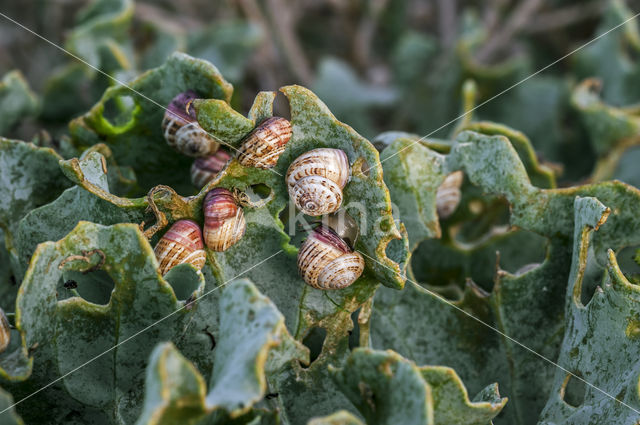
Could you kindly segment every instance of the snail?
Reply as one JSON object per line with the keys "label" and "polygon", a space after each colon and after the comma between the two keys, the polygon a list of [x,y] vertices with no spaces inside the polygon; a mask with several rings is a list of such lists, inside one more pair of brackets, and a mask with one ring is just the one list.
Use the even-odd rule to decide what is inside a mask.
{"label": "snail", "polygon": [[165,112],[162,124],[162,128],[165,139],[170,146],[182,153],[188,156],[197,157],[201,157],[214,154],[219,149],[220,144],[201,127],[197,120],[195,111],[191,106],[191,102],[197,98],[197,94],[191,90],[178,94],[169,104]]}
{"label": "snail", "polygon": [[[344,226],[333,226],[329,218],[329,224],[321,223],[311,231],[309,235],[300,248],[297,261],[298,271],[307,284],[317,289],[340,289],[348,287],[360,277],[364,269],[364,258],[352,249],[357,233],[357,228],[348,224]],[[334,228],[343,229],[343,232],[337,232]]]}
{"label": "snail", "polygon": [[239,150],[238,160],[242,165],[266,169],[274,167],[290,139],[292,135],[292,128],[289,121],[280,117],[271,117],[261,123],[246,136]]}
{"label": "snail", "polygon": [[289,195],[299,209],[305,214],[312,216],[317,216],[331,213],[336,211],[340,208],[343,198],[342,190],[348,181],[350,174],[350,166],[347,156],[344,151],[338,149],[320,148],[305,152],[290,164],[286,177]]}
{"label": "snail", "polygon": [[464,176],[463,171],[457,171],[448,175],[437,189],[436,198],[437,215],[442,219],[449,217],[454,212],[461,200],[461,193],[460,188],[462,184]]}
{"label": "snail", "polygon": [[231,155],[224,149],[220,149],[214,154],[207,157],[197,158],[194,161],[191,168],[191,180],[196,187],[201,188],[205,186],[209,181],[213,180],[229,161],[231,159]]}
{"label": "snail", "polygon": [[241,239],[244,234],[246,228],[246,224],[242,207],[239,206],[234,196],[229,190],[222,188],[215,188],[206,194],[203,205],[204,213],[204,238],[206,246],[210,249],[216,251],[225,251]]}
{"label": "snail", "polygon": [[9,345],[10,341],[11,330],[10,325],[3,310],[0,307],[0,353],[5,351]]}
{"label": "snail", "polygon": [[170,269],[179,264],[189,263],[198,269],[202,269],[206,260],[206,254],[204,249],[201,230],[197,223],[191,220],[179,220],[166,232],[154,248],[154,252],[159,263],[159,271],[164,276]]}

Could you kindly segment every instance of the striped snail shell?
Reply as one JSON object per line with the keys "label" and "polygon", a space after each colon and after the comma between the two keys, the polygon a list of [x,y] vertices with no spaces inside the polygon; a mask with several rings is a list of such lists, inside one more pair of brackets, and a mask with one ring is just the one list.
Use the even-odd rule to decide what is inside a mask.
{"label": "striped snail shell", "polygon": [[219,149],[220,144],[201,127],[197,120],[195,111],[191,106],[191,102],[198,97],[194,91],[190,90],[179,94],[168,104],[162,123],[162,128],[165,139],[170,146],[187,156],[200,157],[211,155]]}
{"label": "striped snail shell", "polygon": [[5,351],[9,345],[10,341],[11,329],[9,323],[3,310],[0,307],[0,353]]}
{"label": "striped snail shell", "polygon": [[191,220],[179,220],[166,232],[154,248],[154,252],[159,263],[159,271],[163,276],[172,268],[177,265],[185,263],[189,263],[198,269],[202,269],[206,260],[206,254],[204,249],[201,230],[197,223]]}
{"label": "striped snail shell", "polygon": [[274,167],[290,139],[292,135],[292,128],[289,121],[280,117],[271,117],[261,123],[246,136],[239,150],[238,160],[242,165],[266,169]]}
{"label": "striped snail shell", "polygon": [[348,244],[333,230],[329,226],[320,225],[311,232],[300,248],[297,261],[298,271],[307,284],[317,289],[341,289],[349,286],[360,277],[364,269],[364,259],[358,252],[354,252]]}
{"label": "striped snail shell", "polygon": [[461,200],[461,193],[460,188],[462,184],[464,176],[462,171],[457,171],[448,175],[437,190],[436,197],[436,207],[438,216],[442,219],[449,217],[455,211]]}
{"label": "striped snail shell", "polygon": [[336,211],[340,208],[343,198],[342,190],[348,181],[350,174],[350,165],[346,154],[340,149],[320,148],[306,152],[292,162],[288,169],[286,177],[289,195],[299,209],[305,214],[312,216],[317,216],[331,213]]}
{"label": "striped snail shell", "polygon": [[244,234],[246,228],[246,224],[242,207],[239,206],[234,196],[229,190],[222,188],[216,188],[208,192],[205,197],[203,206],[204,212],[204,238],[206,246],[210,249],[218,252],[226,250],[240,240]]}
{"label": "striped snail shell", "polygon": [[214,179],[223,168],[224,168],[231,158],[231,156],[225,149],[220,149],[215,154],[205,157],[195,159],[191,169],[191,180],[196,187],[201,188],[205,186],[210,181]]}

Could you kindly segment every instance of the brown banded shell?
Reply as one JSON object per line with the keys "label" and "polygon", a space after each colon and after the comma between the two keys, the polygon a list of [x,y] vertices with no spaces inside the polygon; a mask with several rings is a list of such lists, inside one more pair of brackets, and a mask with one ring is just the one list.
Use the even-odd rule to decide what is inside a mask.
{"label": "brown banded shell", "polygon": [[350,165],[346,154],[340,149],[318,148],[304,153],[291,163],[288,169],[286,177],[289,195],[296,205],[306,215],[317,216],[332,213],[340,208],[343,198],[342,190],[348,181],[350,174]]}
{"label": "brown banded shell", "polygon": [[11,327],[4,312],[0,307],[0,353],[5,351],[9,345],[11,337]]}
{"label": "brown banded shell", "polygon": [[154,252],[159,263],[159,271],[163,276],[172,268],[180,264],[189,263],[198,269],[202,269],[206,260],[201,230],[197,223],[191,220],[179,220],[166,232],[154,248]]}
{"label": "brown banded shell", "polygon": [[194,185],[199,188],[204,187],[207,183],[215,178],[218,174],[224,168],[231,158],[231,156],[225,149],[220,149],[214,154],[207,157],[200,158],[196,158],[191,168],[191,179]]}
{"label": "brown banded shell", "polygon": [[190,90],[183,93],[178,94],[170,103],[166,109],[162,123],[162,128],[165,139],[170,146],[187,156],[198,157],[202,157],[214,154],[219,149],[220,144],[201,127],[197,120],[195,110],[190,107],[193,100],[197,98],[197,94]]}
{"label": "brown banded shell", "polygon": [[261,123],[246,136],[239,150],[238,160],[242,165],[266,169],[274,167],[277,163],[279,157],[284,150],[292,135],[292,128],[289,121],[280,117],[271,117]]}
{"label": "brown banded shell", "polygon": [[204,238],[206,246],[210,249],[216,251],[225,251],[241,239],[244,234],[246,228],[246,224],[242,207],[238,205],[234,196],[229,190],[222,188],[216,188],[207,193],[203,204],[204,214]]}
{"label": "brown banded shell", "polygon": [[345,241],[338,236],[333,230],[326,226],[320,225],[311,232],[300,248],[297,261],[298,271],[307,284],[317,289],[341,289],[349,286],[360,277],[364,269],[364,260],[358,252],[354,252]]}
{"label": "brown banded shell", "polygon": [[439,218],[444,219],[452,215],[458,206],[461,199],[461,193],[460,188],[464,179],[464,175],[462,171],[457,171],[448,175],[438,189],[436,196],[436,205]]}

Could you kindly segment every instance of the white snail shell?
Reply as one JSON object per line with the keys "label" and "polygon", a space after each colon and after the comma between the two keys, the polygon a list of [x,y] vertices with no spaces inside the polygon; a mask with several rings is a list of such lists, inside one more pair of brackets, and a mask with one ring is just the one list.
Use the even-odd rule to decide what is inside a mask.
{"label": "white snail shell", "polygon": [[11,331],[9,323],[3,310],[0,307],[0,353],[5,351],[8,347],[10,342],[11,336]]}
{"label": "white snail shell", "polygon": [[289,195],[299,209],[305,214],[312,216],[317,216],[335,212],[340,208],[343,198],[342,190],[348,181],[350,174],[350,165],[346,154],[340,149],[318,148],[304,153],[291,163],[288,169],[286,177]]}
{"label": "white snail shell", "polygon": [[220,149],[215,154],[205,157],[195,159],[191,169],[191,176],[192,182],[196,187],[200,188],[204,187],[207,183],[215,178],[218,174],[224,168],[231,158],[231,156],[225,149]]}
{"label": "white snail shell", "polygon": [[261,123],[246,136],[239,150],[238,160],[242,165],[266,169],[274,167],[277,163],[279,157],[285,149],[292,135],[292,128],[289,121],[280,117],[271,117]]}
{"label": "white snail shell", "polygon": [[198,224],[191,220],[179,220],[166,232],[154,248],[154,252],[159,263],[159,271],[163,276],[172,268],[179,264],[188,263],[201,270],[205,263],[206,259],[202,237],[202,233]]}
{"label": "white snail shell", "polygon": [[187,156],[200,157],[211,155],[215,153],[221,145],[201,127],[196,118],[195,110],[190,107],[193,100],[197,98],[197,94],[189,89],[188,91],[178,94],[170,103],[166,109],[162,123],[163,132],[165,139],[170,146]]}
{"label": "white snail shell", "polygon": [[312,231],[302,245],[298,254],[297,266],[300,274],[307,284],[317,289],[341,289],[349,286],[360,277],[364,269],[364,260],[358,252],[354,252],[345,241],[338,236],[333,230],[326,226],[320,225]]}
{"label": "white snail shell", "polygon": [[439,218],[443,219],[451,216],[458,206],[461,199],[461,193],[460,188],[462,184],[464,176],[463,171],[457,171],[448,175],[438,189],[436,195],[436,207]]}
{"label": "white snail shell", "polygon": [[206,246],[213,251],[224,251],[239,241],[244,234],[246,228],[246,224],[242,207],[238,205],[234,196],[229,190],[222,188],[216,188],[207,193],[203,204],[204,214],[204,238]]}

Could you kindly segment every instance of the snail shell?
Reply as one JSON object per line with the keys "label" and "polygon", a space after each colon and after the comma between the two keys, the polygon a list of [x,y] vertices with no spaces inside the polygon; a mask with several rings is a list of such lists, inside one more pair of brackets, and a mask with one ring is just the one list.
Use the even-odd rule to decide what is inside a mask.
{"label": "snail shell", "polygon": [[456,172],[449,174],[438,188],[436,196],[436,203],[437,213],[440,218],[444,219],[450,216],[455,211],[459,204],[461,199],[461,193],[460,188],[462,184],[464,176],[463,171],[456,171]]}
{"label": "snail shell", "polygon": [[348,181],[350,174],[350,165],[346,154],[340,149],[320,148],[306,152],[292,162],[288,169],[286,177],[289,195],[296,205],[306,215],[317,216],[332,213],[340,208],[343,198],[342,190]]}
{"label": "snail shell", "polygon": [[191,180],[196,187],[201,188],[205,186],[210,181],[214,179],[223,168],[224,168],[231,158],[231,156],[225,149],[220,149],[214,154],[207,157],[200,158],[196,158],[191,168]]}
{"label": "snail shell", "polygon": [[0,307],[0,353],[5,351],[9,345],[10,341],[11,329],[9,323],[3,310]]}
{"label": "snail shell", "polygon": [[179,264],[189,263],[198,269],[202,269],[206,260],[206,254],[204,249],[201,230],[197,223],[191,220],[179,220],[166,232],[154,248],[154,252],[159,263],[159,271],[164,276],[170,269]]}
{"label": "snail shell", "polygon": [[292,128],[289,121],[280,117],[271,117],[261,123],[246,136],[239,150],[238,160],[242,165],[266,169],[274,167],[290,139],[292,135]]}
{"label": "snail shell", "polygon": [[238,205],[233,195],[229,190],[222,188],[215,188],[206,194],[203,206],[204,214],[204,238],[206,246],[210,249],[216,251],[225,251],[241,239],[244,234],[246,228],[246,224],[242,207]]}
{"label": "snail shell", "polygon": [[347,243],[330,228],[321,224],[312,231],[302,245],[298,254],[297,266],[300,274],[307,284],[317,289],[341,289],[349,286],[360,277],[364,269],[364,260],[360,254],[352,250]]}
{"label": "snail shell", "polygon": [[170,146],[182,153],[188,156],[197,157],[201,157],[214,154],[219,148],[220,144],[201,127],[197,121],[195,110],[190,107],[193,100],[197,98],[197,94],[191,90],[178,94],[169,104],[165,112],[162,124],[162,128],[165,139]]}

